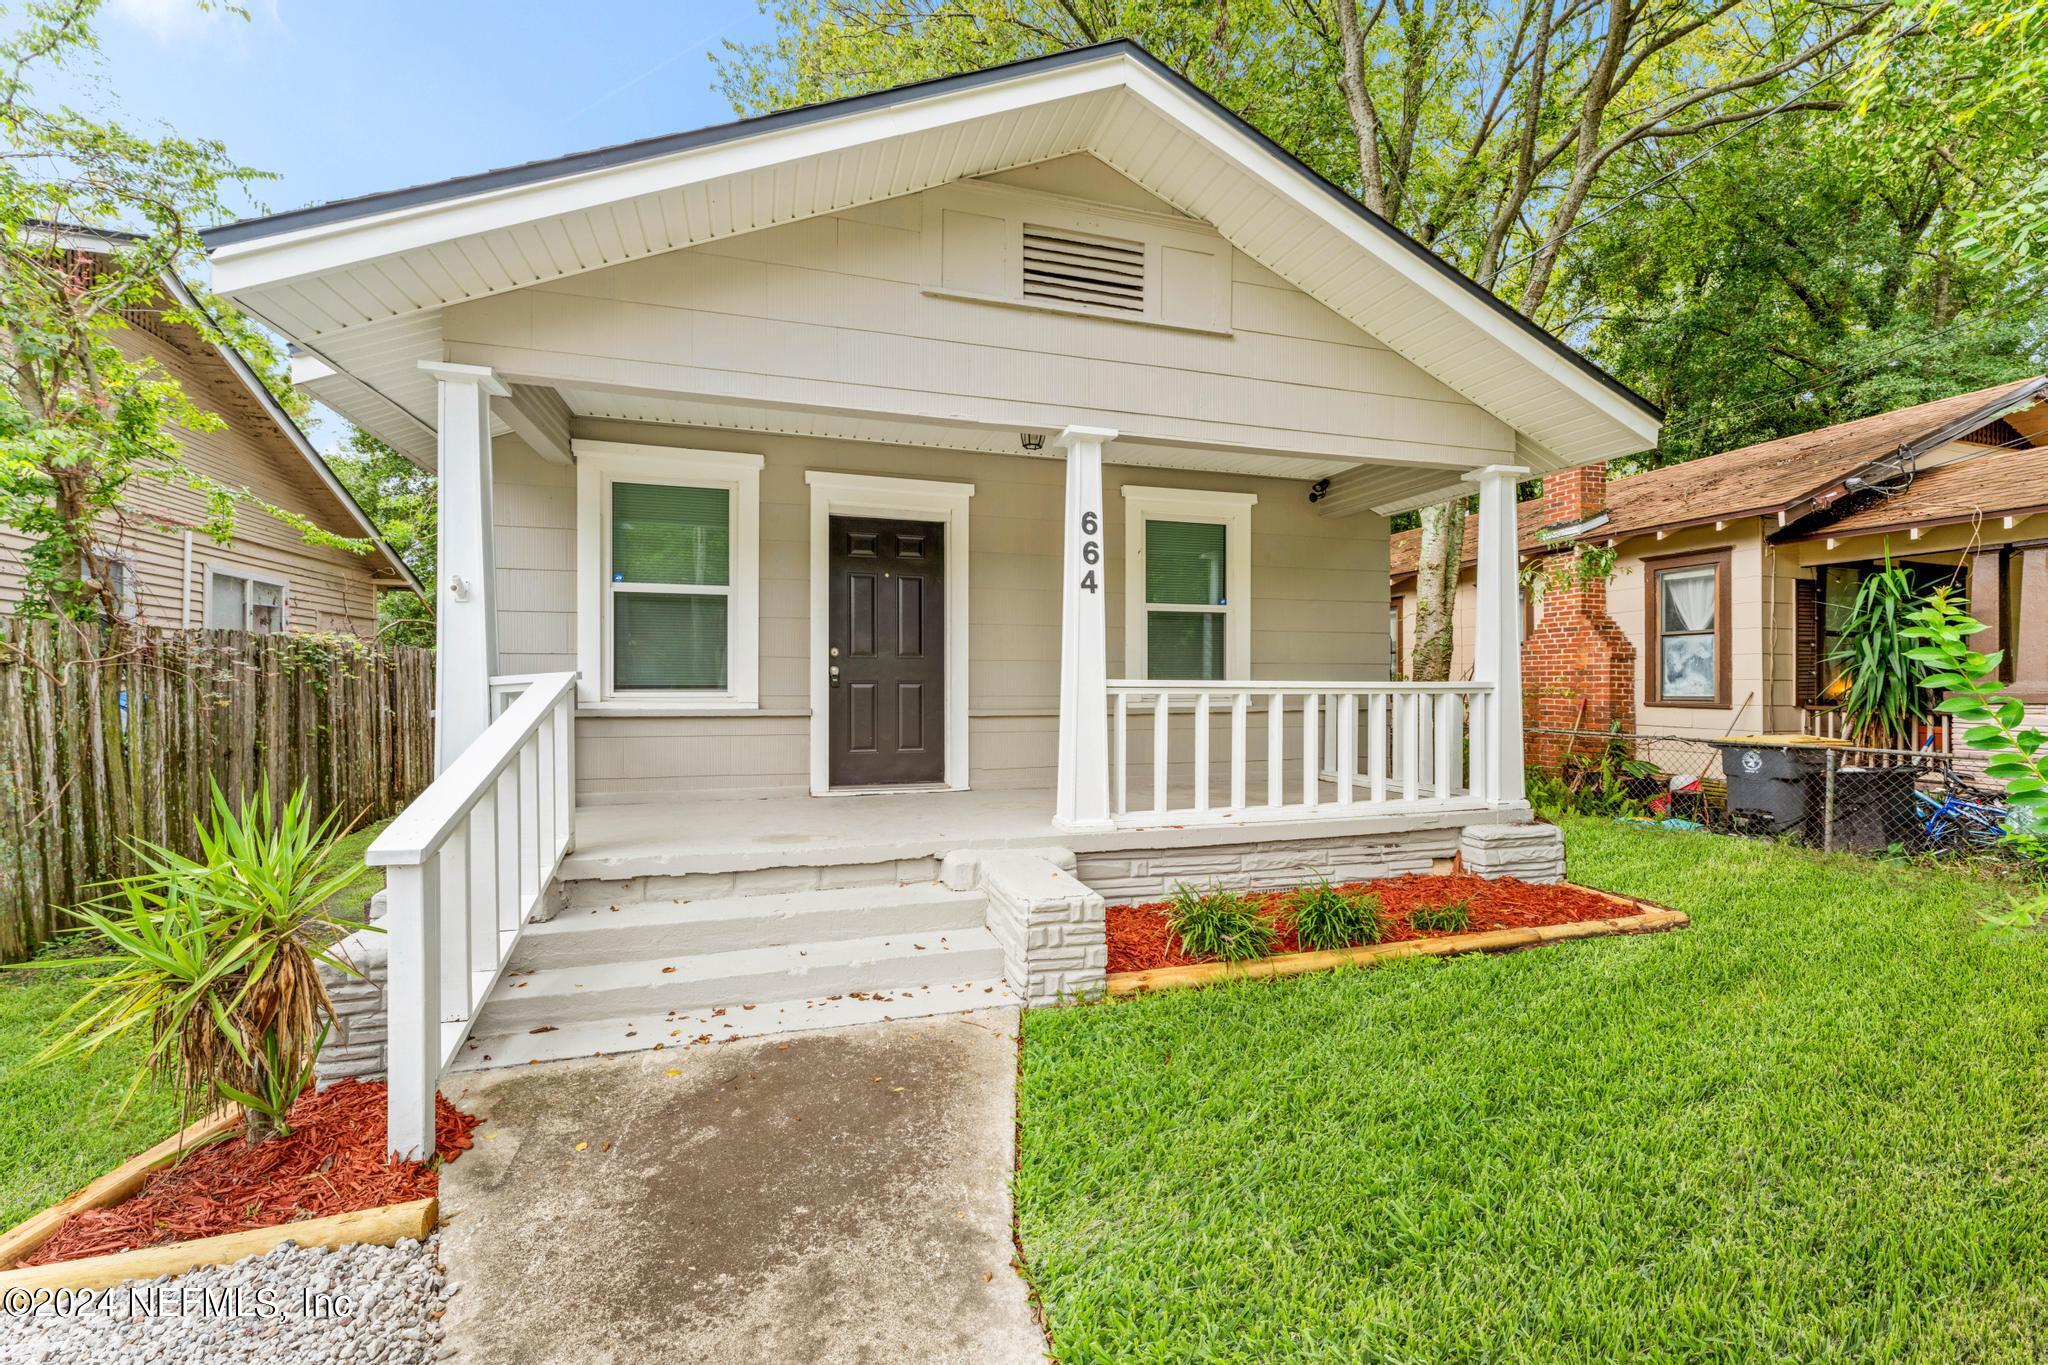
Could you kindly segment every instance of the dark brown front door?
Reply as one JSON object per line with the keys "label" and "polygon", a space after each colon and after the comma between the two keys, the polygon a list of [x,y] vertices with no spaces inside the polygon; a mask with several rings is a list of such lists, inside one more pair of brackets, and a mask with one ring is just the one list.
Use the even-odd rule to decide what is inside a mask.
{"label": "dark brown front door", "polygon": [[943,525],[864,517],[832,517],[830,522],[829,741],[831,786],[849,787],[943,782],[945,775],[945,723]]}

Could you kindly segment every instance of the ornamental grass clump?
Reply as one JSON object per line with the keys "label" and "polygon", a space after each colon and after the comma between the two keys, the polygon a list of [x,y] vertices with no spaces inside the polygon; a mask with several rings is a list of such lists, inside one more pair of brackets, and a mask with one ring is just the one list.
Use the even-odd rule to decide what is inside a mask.
{"label": "ornamental grass clump", "polygon": [[1170,928],[1188,953],[1229,962],[1254,959],[1269,954],[1277,936],[1276,927],[1258,900],[1240,892],[1218,889],[1199,892],[1184,885],[1176,885],[1166,913]]}
{"label": "ornamental grass clump", "polygon": [[57,959],[31,966],[99,969],[81,997],[59,1020],[60,1033],[37,1055],[38,1064],[87,1055],[139,1031],[150,1041],[130,1094],[152,1073],[172,1086],[188,1117],[232,1102],[244,1109],[249,1144],[289,1132],[285,1116],[312,1078],[314,1061],[333,1021],[333,1008],[318,971],[323,964],[353,976],[354,970],[330,945],[361,922],[332,912],[328,904],[367,872],[361,862],[343,857],[336,844],[344,832],[333,818],[314,822],[300,791],[276,808],[266,786],[237,809],[214,785],[211,821],[200,823],[198,859],[140,840],[132,845],[142,873],[108,884],[107,895],[73,910],[79,933],[97,936],[109,950],[100,956]]}
{"label": "ornamental grass clump", "polygon": [[1409,918],[1411,927],[1419,932],[1458,933],[1466,930],[1470,925],[1472,909],[1469,900],[1461,899],[1437,905],[1419,907],[1411,911]]}
{"label": "ornamental grass clump", "polygon": [[1326,881],[1297,888],[1287,900],[1297,940],[1303,948],[1325,950],[1379,942],[1383,935],[1382,906],[1378,897],[1359,889],[1340,890]]}

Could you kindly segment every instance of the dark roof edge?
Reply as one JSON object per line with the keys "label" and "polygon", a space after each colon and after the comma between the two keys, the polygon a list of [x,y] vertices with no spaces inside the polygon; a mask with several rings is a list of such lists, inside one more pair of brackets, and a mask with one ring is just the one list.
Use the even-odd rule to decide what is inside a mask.
{"label": "dark roof edge", "polygon": [[1083,64],[1114,54],[1126,55],[1232,122],[1278,160],[1337,203],[1531,335],[1587,376],[1661,424],[1664,411],[1323,176],[1132,39],[1116,39],[970,72],[959,73],[690,130],[249,219],[205,229],[201,235],[209,250],[290,232],[580,174],[781,129],[890,107],[941,90],[969,89],[1013,79],[1021,74]]}

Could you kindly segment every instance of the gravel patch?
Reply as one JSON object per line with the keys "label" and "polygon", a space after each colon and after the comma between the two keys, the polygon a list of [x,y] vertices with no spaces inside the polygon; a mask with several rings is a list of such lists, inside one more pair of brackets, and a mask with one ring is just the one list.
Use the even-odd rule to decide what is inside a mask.
{"label": "gravel patch", "polygon": [[0,1365],[56,1365],[89,1360],[99,1365],[216,1365],[244,1361],[296,1365],[370,1361],[385,1365],[418,1365],[444,1356],[440,1315],[460,1286],[443,1279],[437,1233],[423,1243],[407,1240],[391,1248],[359,1245],[323,1251],[287,1244],[266,1255],[173,1277],[131,1282],[61,1306],[0,1304]]}

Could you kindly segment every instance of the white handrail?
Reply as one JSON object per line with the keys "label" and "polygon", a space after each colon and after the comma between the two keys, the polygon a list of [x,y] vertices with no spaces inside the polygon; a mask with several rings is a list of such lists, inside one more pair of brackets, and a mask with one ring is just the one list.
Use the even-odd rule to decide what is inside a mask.
{"label": "white handrail", "polygon": [[[1492,685],[1472,682],[1362,682],[1239,680],[1111,680],[1106,688],[1111,709],[1111,784],[1113,820],[1130,827],[1352,814],[1405,806],[1485,803],[1483,756],[1491,739]],[[1150,712],[1151,742],[1133,745],[1132,712]],[[1254,706],[1265,710],[1264,744],[1249,741]],[[1227,797],[1217,803],[1214,769],[1228,769]],[[1134,780],[1133,771],[1149,750],[1149,780]],[[1131,808],[1133,787],[1152,796],[1148,806]],[[1262,760],[1265,781],[1254,782],[1250,769]]]}
{"label": "white handrail", "polygon": [[367,863],[387,868],[388,999],[389,1003],[387,1145],[392,1154],[414,1157],[432,1153],[435,1091],[442,1071],[468,1036],[469,1028],[573,843],[575,672],[536,675],[496,720],[379,835],[365,855]]}

